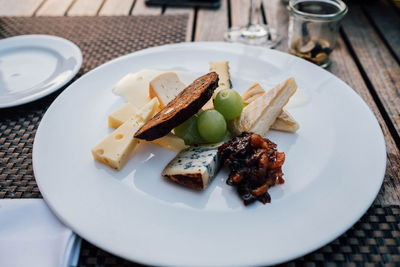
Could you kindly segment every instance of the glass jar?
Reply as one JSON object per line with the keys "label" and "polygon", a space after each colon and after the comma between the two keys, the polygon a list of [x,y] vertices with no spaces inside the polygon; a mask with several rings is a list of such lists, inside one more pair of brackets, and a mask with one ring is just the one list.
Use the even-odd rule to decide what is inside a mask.
{"label": "glass jar", "polygon": [[341,20],[347,12],[348,8],[344,2],[340,0],[290,0],[288,8],[290,15],[288,33],[289,31],[289,52],[292,54],[310,61],[322,67],[327,67],[330,63],[330,55],[334,47],[336,41]]}

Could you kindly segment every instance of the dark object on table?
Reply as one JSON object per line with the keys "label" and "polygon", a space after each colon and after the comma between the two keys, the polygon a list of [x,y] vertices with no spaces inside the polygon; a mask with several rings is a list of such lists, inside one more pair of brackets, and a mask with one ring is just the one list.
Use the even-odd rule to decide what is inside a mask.
{"label": "dark object on table", "polygon": [[136,132],[134,137],[140,139],[151,141],[164,136],[170,132],[174,128],[181,124],[198,112],[201,107],[212,97],[214,91],[217,87],[219,78],[215,72],[211,72],[197,79],[180,93],[159,112]]}
{"label": "dark object on table", "polygon": [[236,186],[237,190],[245,205],[252,203],[257,199],[264,204],[270,202],[271,198],[267,191],[268,189],[276,184],[284,184],[282,169],[282,166],[285,160],[285,153],[276,151],[277,145],[268,139],[253,133],[244,132],[231,141],[226,143],[219,147],[221,155],[222,161],[229,167],[231,171],[227,180],[228,185]]}
{"label": "dark object on table", "polygon": [[146,0],[145,3],[149,6],[158,6],[179,7],[192,7],[211,8],[216,9],[220,7],[222,1],[218,0]]}

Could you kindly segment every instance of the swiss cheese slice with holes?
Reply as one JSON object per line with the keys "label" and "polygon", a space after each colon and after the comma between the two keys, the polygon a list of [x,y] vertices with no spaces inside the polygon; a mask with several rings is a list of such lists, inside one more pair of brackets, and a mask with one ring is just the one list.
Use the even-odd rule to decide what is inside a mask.
{"label": "swiss cheese slice with holes", "polygon": [[[115,129],[122,125],[126,121],[132,116],[138,112],[132,104],[128,103],[122,107],[111,114],[108,119],[109,125],[110,127]],[[188,147],[184,144],[184,140],[171,133],[170,133],[165,136],[155,140],[154,140],[149,143],[155,144],[164,148],[176,151],[180,151]],[[155,111],[158,112],[159,110]]]}
{"label": "swiss cheese slice with holes", "polygon": [[283,83],[278,85],[269,91],[254,99],[243,109],[241,115],[230,124],[231,131],[236,134],[239,134],[244,131],[254,132],[263,136],[266,134],[282,111],[282,109],[287,103],[290,98],[295,92],[297,88],[297,85],[293,78],[289,78]]}
{"label": "swiss cheese slice with holes", "polygon": [[226,88],[230,89],[231,87],[230,77],[229,72],[229,68],[228,61],[217,62],[212,60],[209,64],[209,68],[210,72],[216,72],[218,75],[219,80],[218,82],[218,86],[214,92],[212,97],[203,107],[204,110],[213,108],[213,99],[215,98],[219,91]]}
{"label": "swiss cheese slice with holes", "polygon": [[139,142],[134,136],[135,132],[155,114],[159,109],[159,103],[156,97],[146,104],[135,114],[131,116],[120,126],[91,150],[94,159],[111,167],[112,168],[119,170],[124,166],[132,153]]}
{"label": "swiss cheese slice with holes", "polygon": [[[282,111],[271,127],[271,129],[280,131],[291,132],[295,132],[299,129],[299,125],[292,115],[286,110],[282,108]],[[249,104],[254,101],[260,96],[261,96],[266,93],[259,83],[255,83],[250,87],[246,91],[242,96],[243,100],[244,101],[248,104]]]}

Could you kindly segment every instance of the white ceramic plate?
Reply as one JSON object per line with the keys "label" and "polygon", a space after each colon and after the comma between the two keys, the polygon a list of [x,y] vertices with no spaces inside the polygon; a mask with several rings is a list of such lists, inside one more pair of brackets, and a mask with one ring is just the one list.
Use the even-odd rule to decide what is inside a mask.
{"label": "white ceramic plate", "polygon": [[73,43],[65,39],[53,36],[45,35],[24,35],[0,40],[0,108],[10,107],[30,102],[45,96],[59,89],[74,77],[78,71],[82,63],[82,55],[80,49]]}
{"label": "white ceramic plate", "polygon": [[[330,242],[351,227],[365,212],[375,198],[382,183],[386,159],[384,139],[380,128],[370,109],[350,87],[327,71],[303,60],[278,51],[227,43],[186,43],[148,49],[119,58],[99,67],[82,77],[63,92],[49,108],[40,125],[34,142],[33,157],[34,172],[41,192],[47,202],[60,219],[85,239],[110,252],[136,262],[158,265],[207,265],[220,266],[272,264],[289,260],[310,252]],[[278,144],[278,150],[287,153],[283,169],[287,183],[271,188],[272,203],[265,205],[258,203],[245,207],[232,187],[226,185],[227,171],[223,169],[204,192],[195,192],[164,180],[160,175],[164,166],[174,157],[175,153],[149,144],[141,145],[122,171],[117,172],[93,160],[89,150],[112,131],[107,127],[107,116],[123,104],[122,100],[111,92],[113,85],[127,73],[146,68],[185,70],[200,74],[208,72],[208,62],[229,60],[233,87],[241,93],[254,81],[258,81],[265,86],[291,76],[295,78],[300,88],[288,108],[302,127],[296,134],[271,131],[267,136]]]}

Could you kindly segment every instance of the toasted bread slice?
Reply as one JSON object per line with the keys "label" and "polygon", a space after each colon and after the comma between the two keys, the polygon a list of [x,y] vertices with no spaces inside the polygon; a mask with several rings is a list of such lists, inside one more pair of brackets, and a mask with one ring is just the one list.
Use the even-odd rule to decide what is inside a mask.
{"label": "toasted bread slice", "polygon": [[231,88],[231,84],[229,72],[229,68],[228,61],[224,61],[220,62],[211,61],[209,64],[209,71],[211,72],[215,72],[218,74],[219,80],[217,89],[214,91],[213,96],[204,106],[203,108],[204,110],[213,108],[213,99],[214,99],[220,90],[227,88]]}
{"label": "toasted bread slice", "polygon": [[[264,136],[266,134],[282,111],[282,109],[287,103],[290,97],[295,93],[297,86],[293,78],[289,78],[282,84],[277,85],[276,87],[256,98],[244,108],[239,118],[235,119],[231,124],[231,129],[236,135],[244,131],[250,131]],[[248,99],[253,96],[249,96]]]}
{"label": "toasted bread slice", "polygon": [[218,84],[218,76],[216,72],[211,72],[197,79],[183,90],[179,95],[170,102],[158,113],[135,133],[135,138],[143,139],[149,141],[159,138],[169,133],[174,128],[182,123],[198,112],[198,111],[211,97]]}
{"label": "toasted bread slice", "polygon": [[173,72],[168,72],[161,74],[156,77],[150,81],[149,86],[149,97],[152,98],[157,97],[159,101],[162,109],[164,107],[171,101],[186,87],[184,83],[180,81],[180,80],[177,74]]}
{"label": "toasted bread slice", "polygon": [[[271,129],[280,131],[291,132],[295,132],[299,129],[299,125],[294,118],[287,110],[283,109],[282,110],[282,111],[276,120],[271,127]],[[248,104],[249,104],[259,97],[266,93],[259,83],[255,83],[250,87],[246,91],[242,96],[243,100],[244,101]]]}

